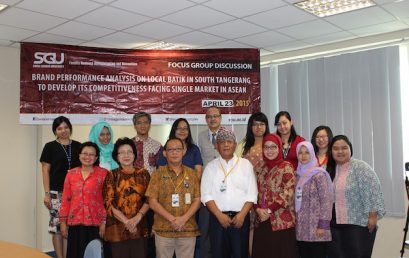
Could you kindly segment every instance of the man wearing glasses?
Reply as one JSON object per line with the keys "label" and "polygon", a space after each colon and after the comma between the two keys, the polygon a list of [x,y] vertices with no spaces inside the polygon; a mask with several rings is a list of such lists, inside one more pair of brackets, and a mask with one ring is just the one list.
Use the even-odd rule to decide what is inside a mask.
{"label": "man wearing glasses", "polygon": [[[208,126],[208,129],[201,132],[198,136],[198,144],[201,152],[203,163],[203,167],[206,167],[207,164],[219,156],[219,154],[216,148],[216,140],[217,134],[220,128],[222,119],[220,109],[216,106],[212,106],[207,109],[206,114],[206,122]],[[200,250],[201,258],[211,258],[211,252],[209,234],[209,212],[206,207],[202,205],[199,212],[199,217],[198,221],[201,235],[200,236]]]}
{"label": "man wearing glasses", "polygon": [[182,160],[185,150],[182,140],[175,138],[171,138],[166,143],[163,152],[163,154],[167,161],[167,166],[161,166],[153,173],[147,190],[146,195],[149,199],[149,204],[151,208],[155,213],[153,228],[155,232],[155,240],[157,257],[172,257],[175,251],[176,257],[181,257],[192,258],[194,254],[196,238],[200,233],[194,216],[200,205],[200,189],[199,180],[195,172],[190,168],[182,164]]}

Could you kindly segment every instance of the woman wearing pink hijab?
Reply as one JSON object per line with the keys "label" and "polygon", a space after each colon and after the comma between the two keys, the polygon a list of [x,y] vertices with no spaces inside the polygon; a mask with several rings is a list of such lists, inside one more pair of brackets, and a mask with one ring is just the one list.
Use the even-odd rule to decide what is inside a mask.
{"label": "woman wearing pink hijab", "polygon": [[323,168],[319,167],[315,154],[313,145],[310,142],[304,141],[298,144],[296,148],[298,161],[297,174],[297,183],[295,193],[296,227],[296,234],[299,253],[301,258],[327,258],[327,248],[328,244],[331,240],[330,223],[332,215],[332,210],[334,198],[332,182],[330,176]]}
{"label": "woman wearing pink hijab", "polygon": [[282,149],[282,145],[281,138],[275,134],[267,134],[263,140],[263,161],[258,163],[254,169],[257,177],[258,195],[258,200],[255,206],[256,216],[256,220],[254,234],[252,258],[293,258],[297,257],[296,250],[295,217],[294,204],[295,176],[294,169],[291,163],[284,160]]}

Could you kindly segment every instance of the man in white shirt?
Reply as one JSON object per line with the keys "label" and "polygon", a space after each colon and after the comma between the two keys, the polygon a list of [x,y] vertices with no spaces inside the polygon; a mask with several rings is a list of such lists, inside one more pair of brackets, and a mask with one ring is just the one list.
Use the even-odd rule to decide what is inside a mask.
{"label": "man in white shirt", "polygon": [[233,132],[225,128],[221,128],[217,134],[216,143],[216,147],[221,156],[208,163],[203,174],[201,184],[201,201],[210,210],[210,237],[212,257],[217,258],[227,257],[240,258],[248,257],[249,231],[249,212],[253,205],[257,200],[257,186],[252,164],[247,160],[236,156],[234,153],[237,145],[235,136]]}

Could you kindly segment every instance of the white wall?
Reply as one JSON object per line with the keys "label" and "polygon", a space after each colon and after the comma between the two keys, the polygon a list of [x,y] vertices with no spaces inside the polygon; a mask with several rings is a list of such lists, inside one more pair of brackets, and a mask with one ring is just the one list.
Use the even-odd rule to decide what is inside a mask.
{"label": "white wall", "polygon": [[[2,120],[0,128],[0,162],[2,169],[0,176],[0,201],[2,208],[0,214],[0,240],[15,242],[47,251],[52,249],[50,237],[47,233],[48,213],[42,203],[43,193],[40,165],[38,161],[42,148],[45,143],[54,139],[50,126],[31,126],[19,124],[19,50],[14,48],[0,47],[0,116]],[[403,229],[405,222],[405,218],[386,218],[381,221],[374,249],[374,258],[384,258],[399,257],[399,252],[403,236]],[[82,142],[88,139],[89,126],[82,126],[74,125],[72,138]],[[150,132],[153,137],[164,143],[169,131],[169,126],[154,126]],[[134,130],[132,126],[113,126],[115,139],[120,136],[134,136]],[[239,140],[243,137],[245,132],[245,126],[234,126]],[[196,138],[199,131],[204,130],[205,126],[193,126],[192,135]],[[273,126],[269,129],[274,131]]]}

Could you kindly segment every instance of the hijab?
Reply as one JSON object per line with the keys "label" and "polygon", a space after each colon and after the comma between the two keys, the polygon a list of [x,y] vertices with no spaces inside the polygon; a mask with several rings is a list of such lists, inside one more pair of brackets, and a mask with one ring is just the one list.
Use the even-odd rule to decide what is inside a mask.
{"label": "hijab", "polygon": [[[100,160],[101,166],[105,165],[106,164],[110,164],[103,167],[110,170],[117,168],[118,168],[118,164],[113,160],[112,156],[112,152],[114,148],[113,139],[113,132],[111,127],[109,123],[105,122],[100,122],[98,123],[93,125],[89,134],[89,140],[97,144],[100,150]],[[99,141],[99,137],[104,127],[108,129],[111,136],[110,141],[108,144],[103,144]],[[105,167],[108,166],[110,167]]]}
{"label": "hijab", "polygon": [[[307,141],[303,141],[297,145],[296,150],[297,156],[302,146],[306,147],[310,155],[310,160],[306,164],[302,164],[298,160],[298,165],[296,173],[297,175],[297,180],[296,191],[302,191],[304,185],[316,174],[323,171],[327,178],[328,182],[331,182],[329,175],[323,168],[319,167],[315,154],[314,148],[311,143]],[[297,212],[301,208],[302,198],[297,198],[296,196],[295,201],[295,208]]]}
{"label": "hijab", "polygon": [[280,136],[279,136],[276,134],[267,134],[263,139],[263,146],[264,148],[264,144],[268,141],[271,141],[275,143],[277,145],[278,149],[278,154],[276,158],[272,160],[268,159],[264,154],[264,150],[263,153],[263,159],[268,169],[269,170],[273,169],[272,168],[277,166],[284,161],[284,158],[282,148],[282,142]]}

